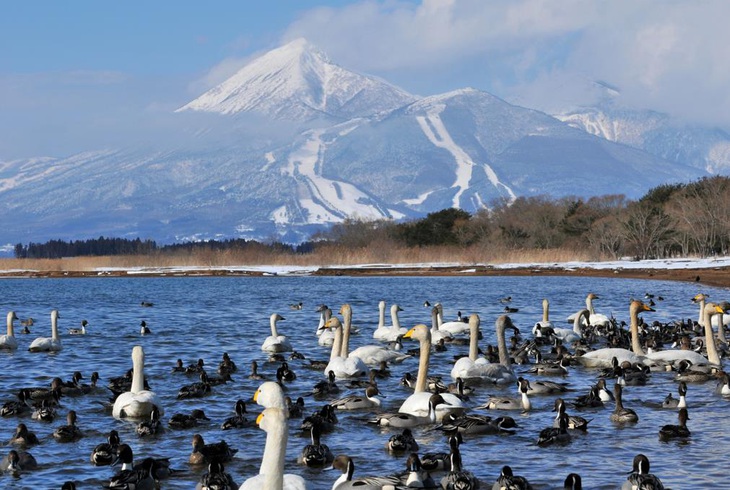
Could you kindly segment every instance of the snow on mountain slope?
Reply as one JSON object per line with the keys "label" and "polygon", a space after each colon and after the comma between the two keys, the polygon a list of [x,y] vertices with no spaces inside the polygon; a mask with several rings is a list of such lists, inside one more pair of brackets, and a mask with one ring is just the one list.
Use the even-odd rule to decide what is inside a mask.
{"label": "snow on mountain slope", "polygon": [[406,92],[380,79],[355,73],[332,63],[325,54],[303,39],[298,39],[265,54],[244,67],[224,82],[182,107],[177,111],[192,110],[233,114],[243,112],[258,112],[273,118],[300,121],[322,118],[332,118],[342,120],[397,108],[416,99]]}

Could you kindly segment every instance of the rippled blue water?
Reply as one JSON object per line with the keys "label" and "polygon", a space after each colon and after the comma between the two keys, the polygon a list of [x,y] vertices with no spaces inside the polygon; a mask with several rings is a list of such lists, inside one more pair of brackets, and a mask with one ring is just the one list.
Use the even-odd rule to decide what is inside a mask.
{"label": "rippled blue water", "polygon": [[[88,379],[93,370],[101,373],[101,385],[130,368],[132,346],[144,345],[148,380],[163,401],[165,425],[172,414],[202,407],[212,421],[192,431],[169,430],[151,441],[138,439],[132,422],[115,420],[103,405],[109,395],[103,390],[80,398],[64,398],[60,417],[50,424],[22,419],[43,441],[31,450],[41,467],[18,478],[0,475],[0,486],[7,488],[60,488],[62,481],[74,479],[81,488],[98,487],[114,473],[109,467],[93,467],[88,460],[90,452],[114,428],[135,451],[136,458],[167,455],[180,473],[161,484],[166,489],[192,489],[203,471],[187,465],[193,433],[200,432],[209,443],[224,439],[240,451],[227,468],[239,484],[258,471],[265,433],[257,428],[221,432],[219,423],[232,414],[237,398],[250,399],[259,383],[247,379],[249,361],[259,360],[261,372],[272,379],[278,364],[269,362],[259,346],[269,333],[268,315],[277,311],[287,318],[279,328],[308,359],[328,359],[329,349],[317,345],[315,330],[319,317],[315,306],[325,302],[336,312],[342,303],[349,302],[362,333],[351,340],[351,349],[372,342],[371,333],[377,324],[378,300],[402,305],[401,324],[430,323],[429,309],[423,307],[424,300],[443,303],[448,320],[458,311],[480,314],[485,337],[481,344],[494,343],[494,320],[503,310],[498,298],[510,295],[519,311],[511,316],[528,337],[533,323],[541,318],[541,301],[545,296],[551,300],[551,320],[559,321],[582,307],[588,291],[600,294],[595,310],[628,320],[628,301],[649,291],[665,298],[645,319],[663,321],[698,316],[689,299],[701,290],[697,284],[613,279],[550,277],[396,277],[374,278],[336,277],[160,277],[156,278],[0,279],[0,301],[4,312],[14,309],[21,318],[36,318],[31,336],[18,335],[20,347],[16,353],[0,353],[3,368],[0,402],[9,401],[22,386],[46,385],[54,375],[68,380],[76,369]],[[616,488],[624,481],[634,455],[641,451],[649,456],[653,469],[670,488],[728,488],[725,465],[730,445],[730,432],[724,426],[730,401],[714,394],[714,382],[689,385],[690,442],[659,442],[657,432],[663,424],[676,423],[676,412],[648,408],[641,401],[660,402],[668,392],[677,393],[671,374],[655,373],[646,387],[626,387],[624,404],[638,411],[640,422],[621,429],[608,420],[612,407],[580,414],[591,419],[588,434],[576,436],[567,447],[539,448],[534,444],[539,430],[552,424],[553,397],[533,397],[533,411],[524,415],[513,413],[521,428],[512,436],[477,436],[468,438],[462,448],[464,463],[489,489],[505,463],[527,478],[538,488],[560,488],[568,472],[580,472],[586,488]],[[351,454],[357,464],[356,475],[390,474],[404,469],[404,458],[390,456],[383,447],[393,431],[366,424],[369,412],[342,413],[338,430],[322,437],[335,453]],[[178,357],[187,365],[201,358],[214,370],[224,351],[240,366],[233,383],[213,388],[213,395],[201,400],[177,401],[178,388],[196,379],[170,372]],[[315,489],[329,489],[338,475],[333,471],[312,470],[296,465],[296,457],[309,439],[298,434],[299,420],[292,420],[287,455],[287,472],[304,474]],[[50,309],[60,309],[63,351],[55,354],[30,354],[26,348],[35,336],[50,336]],[[417,358],[392,367],[393,377],[379,383],[386,397],[383,410],[396,410],[409,393],[397,383],[404,371],[417,371]],[[50,436],[69,409],[75,409],[85,437],[76,443],[60,444]],[[299,378],[288,386],[290,396],[307,395],[323,373],[306,368],[309,360],[289,362]],[[450,361],[455,353],[467,353],[468,346],[450,346],[446,353],[433,354],[430,372],[449,381]],[[443,434],[425,428],[414,431],[422,451],[448,451]],[[574,390],[566,399],[586,393],[597,372],[576,367],[566,379]],[[13,417],[0,419],[0,439],[6,444],[19,420]],[[513,388],[481,388],[471,402],[478,405],[492,393],[516,394]],[[67,329],[79,326],[82,318],[89,321],[87,336],[66,336]],[[727,299],[728,290],[701,287],[715,299]],[[144,337],[139,336],[139,322],[144,319],[154,333]],[[306,397],[308,413],[325,403]],[[289,303],[304,302],[303,310],[290,310]],[[255,418],[261,407],[249,405],[250,418]],[[155,303],[150,309],[140,306],[141,300]]]}

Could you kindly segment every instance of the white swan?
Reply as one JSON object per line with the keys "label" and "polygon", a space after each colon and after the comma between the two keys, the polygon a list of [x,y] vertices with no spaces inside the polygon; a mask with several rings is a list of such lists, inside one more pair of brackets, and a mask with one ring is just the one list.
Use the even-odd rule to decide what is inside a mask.
{"label": "white swan", "polygon": [[510,365],[505,338],[505,328],[517,330],[508,315],[501,315],[496,322],[496,332],[500,363],[491,363],[483,357],[478,357],[478,340],[480,319],[477,314],[472,314],[469,319],[470,337],[470,347],[469,356],[460,358],[454,365],[451,372],[451,377],[455,380],[460,377],[464,380],[475,379],[494,384],[508,384],[516,381],[516,377]]}
{"label": "white swan", "polygon": [[[589,318],[587,320],[590,325],[606,327],[610,325],[610,320],[607,316],[603,314],[595,313],[593,302],[594,299],[600,299],[599,296],[593,293],[589,293],[587,296],[585,301],[586,305],[586,309],[588,309],[590,314]],[[574,318],[578,313],[569,316],[567,320],[569,322],[573,322],[575,318]]]}
{"label": "white swan", "polygon": [[[391,315],[391,319],[392,323],[391,327],[387,328],[387,332],[383,332],[376,337],[374,332],[374,338],[385,341],[394,341],[405,334],[408,330],[407,328],[401,327],[398,315],[398,312],[403,310],[399,305],[395,304],[390,307]],[[379,328],[375,330],[378,332]]]}
{"label": "white swan", "polygon": [[573,324],[573,329],[561,328],[553,328],[553,335],[563,341],[563,343],[569,344],[581,340],[583,336],[582,329],[582,325],[590,324],[590,315],[589,310],[583,309],[572,315],[574,319]]}
{"label": "white swan", "polygon": [[52,335],[50,338],[44,337],[36,338],[30,345],[28,350],[31,352],[46,352],[51,351],[53,352],[62,350],[62,346],[58,331],[58,327],[57,323],[60,316],[58,310],[55,309],[51,311],[51,321]]}
{"label": "white swan", "polygon": [[[400,408],[399,412],[427,418],[429,414],[429,404],[432,394],[426,390],[431,347],[431,334],[429,329],[426,325],[420,324],[410,329],[404,336],[404,338],[418,340],[420,345],[420,351],[419,366],[414,394],[410,395],[403,403]],[[440,422],[445,414],[449,413],[462,413],[466,408],[462,400],[456,395],[449,393],[441,393],[445,404],[439,404],[436,408],[436,420]]]}
{"label": "white swan", "polygon": [[638,322],[638,313],[641,311],[656,311],[639,300],[633,300],[630,305],[630,328],[632,343],[632,351],[621,348],[604,348],[595,350],[584,354],[578,358],[579,363],[587,367],[592,367],[605,368],[613,366],[613,357],[616,357],[618,364],[625,362],[632,364],[643,361],[645,355],[639,341]]}
{"label": "white swan", "polygon": [[301,476],[293,474],[284,474],[284,467],[288,434],[287,415],[286,411],[279,408],[268,407],[256,419],[257,425],[267,433],[260,472],[258,475],[248,479],[240,486],[238,490],[304,490],[309,488],[305,480]]}
{"label": "white swan", "polygon": [[270,316],[270,323],[271,335],[265,339],[262,345],[261,350],[265,352],[272,352],[272,353],[293,351],[290,343],[286,336],[278,334],[276,326],[276,323],[281,320],[285,320],[286,319],[277,313],[275,313]]}
{"label": "white swan", "polygon": [[379,303],[379,320],[378,325],[373,334],[373,338],[379,340],[384,339],[390,332],[390,328],[385,326],[385,318],[386,302],[382,300]]}
{"label": "white swan", "polygon": [[337,378],[350,378],[365,375],[368,371],[367,365],[359,358],[355,356],[344,357],[340,355],[342,346],[342,325],[338,317],[332,317],[326,324],[324,328],[333,329],[335,333],[335,337],[333,342],[330,360],[327,366],[324,370],[324,374],[328,375],[330,370],[334,372]]}
{"label": "white swan", "polygon": [[331,317],[332,313],[331,309],[325,305],[321,305],[317,311],[321,312],[320,313],[320,318],[318,328],[317,327],[318,344],[322,346],[331,346],[334,340],[334,332],[331,330],[325,329],[324,326]]}
{"label": "white swan", "polygon": [[438,316],[439,330],[442,331],[451,333],[453,337],[453,335],[458,335],[469,331],[469,326],[467,322],[457,321],[443,322],[443,307],[440,302],[436,306],[438,309]]}
{"label": "white swan", "polygon": [[133,369],[133,377],[130,391],[120,394],[115,401],[112,414],[116,418],[148,418],[155,407],[160,415],[164,415],[164,411],[155,393],[152,391],[144,389],[144,352],[142,346],[135,346],[132,351]]}
{"label": "white swan", "polygon": [[343,329],[342,343],[339,355],[343,358],[358,358],[362,360],[366,366],[380,366],[381,362],[392,363],[399,363],[411,357],[411,356],[389,348],[379,345],[368,345],[362,346],[349,353],[349,334],[352,322],[352,309],[349,304],[345,304],[340,308],[340,313],[343,317],[344,322]]}
{"label": "white swan", "polygon": [[453,338],[453,334],[447,331],[439,329],[439,308],[436,306],[434,306],[431,311],[431,318],[432,322],[431,331],[431,339],[432,343],[436,343],[442,340],[447,341],[451,341]]}
{"label": "white swan", "polygon": [[0,350],[13,350],[17,349],[17,340],[14,335],[14,326],[13,322],[18,319],[18,318],[14,310],[7,313],[7,334],[0,336]]}

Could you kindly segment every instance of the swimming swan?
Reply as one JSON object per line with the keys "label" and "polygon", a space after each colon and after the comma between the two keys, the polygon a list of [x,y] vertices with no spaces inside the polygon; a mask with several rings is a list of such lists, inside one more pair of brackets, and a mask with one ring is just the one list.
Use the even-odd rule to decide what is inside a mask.
{"label": "swimming swan", "polygon": [[436,344],[440,341],[449,341],[453,339],[453,334],[447,331],[439,329],[439,308],[436,306],[432,308],[431,315],[432,322],[431,331],[431,339],[432,343]]}
{"label": "swimming swan", "polygon": [[14,327],[13,322],[18,319],[18,318],[14,310],[7,313],[7,334],[0,336],[0,350],[13,350],[17,349],[17,340],[14,335]]}
{"label": "swimming swan", "polygon": [[352,321],[352,307],[348,304],[344,304],[340,310],[340,314],[342,314],[344,322],[342,336],[342,343],[340,351],[340,357],[345,358],[359,358],[368,366],[380,366],[381,362],[398,363],[412,356],[404,354],[380,345],[367,345],[359,347],[348,354],[349,348],[349,338]]}
{"label": "swimming swan", "polygon": [[436,306],[438,309],[438,316],[439,330],[450,333],[453,335],[457,335],[469,331],[469,326],[467,322],[461,321],[457,321],[443,322],[443,307],[440,302]]}
{"label": "swimming swan", "polygon": [[510,365],[505,338],[505,328],[517,330],[508,315],[501,315],[496,322],[496,328],[498,348],[500,363],[491,363],[483,357],[478,357],[478,338],[480,319],[478,315],[472,314],[469,319],[470,337],[470,347],[469,356],[458,359],[451,371],[451,375],[453,379],[461,378],[465,380],[475,379],[494,384],[508,384],[516,381],[516,377]]}
{"label": "swimming swan", "polygon": [[286,411],[279,408],[268,407],[256,418],[256,424],[267,433],[260,472],[259,474],[247,480],[240,486],[238,490],[303,490],[309,488],[305,480],[301,476],[292,474],[284,474],[284,467],[288,434],[287,415]]}
{"label": "swimming swan", "polygon": [[[429,404],[432,394],[426,390],[431,347],[431,335],[430,330],[426,325],[420,324],[410,329],[403,338],[418,340],[420,345],[420,351],[419,366],[414,394],[411,395],[404,401],[399,410],[400,413],[406,413],[418,416],[429,416]],[[449,393],[441,393],[444,403],[436,407],[436,420],[440,422],[444,415],[448,413],[462,413],[466,408],[462,400],[456,395]]]}
{"label": "swimming swan", "polygon": [[286,319],[277,313],[275,313],[270,316],[270,323],[271,335],[267,337],[262,345],[261,350],[265,352],[277,353],[278,352],[287,352],[293,350],[290,343],[286,336],[277,334],[276,322]]}
{"label": "swimming swan", "polygon": [[330,370],[334,371],[336,378],[348,378],[361,376],[366,374],[368,369],[363,360],[353,355],[346,357],[341,356],[342,340],[342,324],[338,317],[333,317],[326,323],[325,328],[332,329],[336,332],[329,362],[323,373],[328,376]]}
{"label": "swimming swan", "polygon": [[378,325],[373,334],[373,338],[380,340],[385,338],[390,332],[390,328],[385,326],[385,318],[386,302],[382,300],[379,303],[379,320]]}
{"label": "swimming swan", "polygon": [[[392,325],[388,328],[382,329],[379,326],[374,333],[373,337],[383,341],[394,341],[406,333],[408,329],[400,326],[400,320],[399,322],[398,312],[403,310],[399,305],[393,304],[390,309]],[[376,332],[378,335],[376,338]]]}
{"label": "swimming swan", "polygon": [[142,346],[135,346],[132,351],[133,369],[133,377],[130,391],[123,393],[115,400],[112,413],[115,418],[148,418],[154,408],[158,409],[160,415],[164,415],[164,411],[155,393],[152,391],[144,389],[144,352]]}
{"label": "swimming swan", "polygon": [[59,337],[57,321],[60,316],[58,310],[55,309],[51,311],[51,320],[52,336],[48,338],[43,337],[35,339],[30,345],[28,350],[31,352],[56,352],[62,350],[62,345]]}
{"label": "swimming swan", "polygon": [[582,340],[583,334],[582,329],[582,325],[590,325],[590,312],[586,309],[582,309],[574,314],[573,329],[561,328],[553,328],[553,335],[558,338],[564,343],[570,344],[577,341]]}
{"label": "swimming swan", "polygon": [[[601,326],[606,327],[610,325],[610,319],[606,315],[602,314],[595,313],[593,302],[594,299],[599,299],[599,296],[593,293],[589,293],[587,296],[585,301],[586,307],[589,311],[589,316],[586,320],[588,321],[590,325],[597,326]],[[577,313],[576,314],[570,315],[567,320],[569,322],[573,322]]]}

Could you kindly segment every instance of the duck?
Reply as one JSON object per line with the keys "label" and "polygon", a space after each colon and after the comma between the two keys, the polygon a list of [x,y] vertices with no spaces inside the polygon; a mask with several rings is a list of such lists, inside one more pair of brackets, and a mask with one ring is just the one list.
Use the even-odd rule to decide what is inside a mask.
{"label": "duck", "polygon": [[685,382],[681,381],[678,385],[678,390],[679,398],[677,399],[673,398],[671,393],[665,398],[661,404],[662,408],[675,409],[687,408],[686,397],[687,390],[687,386]]}
{"label": "duck", "polygon": [[211,384],[209,383],[207,374],[204,371],[199,374],[200,381],[186,385],[180,388],[177,395],[177,399],[201,398],[201,397],[205,396],[211,392]]}
{"label": "duck", "polygon": [[[446,452],[435,452],[431,453],[426,453],[421,456],[420,461],[422,468],[427,471],[435,471],[450,470],[450,453]],[[453,433],[448,436],[448,440],[449,448],[453,444],[461,444],[463,441],[463,436],[459,433]],[[452,443],[451,439],[455,439]]]}
{"label": "duck", "polygon": [[24,451],[19,451],[12,449],[0,462],[0,472],[9,472],[15,474],[19,473],[21,471],[31,470],[36,469],[38,465],[36,460],[31,453]]}
{"label": "duck", "polygon": [[226,419],[221,425],[221,430],[227,430],[235,428],[243,428],[248,427],[251,425],[245,415],[247,411],[245,402],[241,399],[236,401],[235,410],[235,415]]}
{"label": "duck", "polygon": [[554,403],[553,411],[557,413],[556,417],[553,423],[553,428],[560,428],[561,419],[564,414],[567,416],[567,429],[572,430],[577,430],[586,431],[588,424],[591,421],[581,417],[568,415],[566,411],[566,404],[562,398],[557,398]]}
{"label": "duck", "polygon": [[388,426],[398,428],[409,428],[424,425],[437,423],[437,407],[446,404],[442,394],[433,394],[427,393],[430,395],[428,403],[428,412],[424,415],[417,415],[410,413],[401,412],[393,413],[383,413],[378,415],[373,419],[368,422],[370,423],[382,426]]}
{"label": "duck", "polygon": [[194,434],[192,441],[193,450],[189,457],[189,463],[195,465],[208,464],[213,461],[225,462],[229,462],[238,451],[238,449],[231,448],[226,441],[222,440],[218,443],[206,444],[201,434]]}
{"label": "duck", "polygon": [[[404,339],[418,340],[420,349],[419,366],[414,393],[403,402],[398,411],[420,417],[428,417],[431,410],[431,393],[426,390],[431,350],[431,331],[425,324],[418,324],[412,328],[404,335]],[[456,395],[449,393],[440,393],[443,402],[435,408],[436,421],[440,421],[446,413],[456,412],[460,413],[465,411],[466,407],[463,401]]]}
{"label": "duck", "polygon": [[17,416],[27,415],[31,411],[30,396],[28,390],[22,388],[17,395],[17,400],[6,401],[0,408],[0,417]]}
{"label": "duck", "polygon": [[437,485],[428,472],[424,470],[421,460],[416,452],[412,452],[406,460],[406,473],[400,476],[401,484],[408,488],[437,488]]}
{"label": "duck", "polygon": [[271,335],[265,339],[261,347],[261,351],[272,353],[289,352],[293,350],[290,342],[286,336],[277,334],[277,322],[285,320],[284,317],[277,313],[273,313],[270,317],[270,323]]}
{"label": "duck", "polygon": [[663,484],[659,478],[653,474],[649,473],[650,469],[650,463],[648,458],[643,454],[639,454],[634,457],[632,465],[632,470],[626,480],[622,485],[621,490],[647,489],[656,490],[664,490]]}
{"label": "duck", "polygon": [[333,454],[328,446],[320,443],[321,433],[321,429],[319,424],[313,424],[310,430],[311,439],[311,443],[305,446],[298,458],[298,462],[309,467],[323,467],[326,465],[330,465],[334,459],[334,455]]}
{"label": "duck", "polygon": [[146,321],[142,320],[140,323],[140,334],[143,336],[152,333],[150,328],[147,325]]}
{"label": "duck", "polygon": [[204,359],[200,358],[196,362],[189,364],[185,369],[185,373],[189,375],[193,375],[197,374],[198,375],[203,372],[205,372],[205,363]]}
{"label": "duck", "polygon": [[294,401],[289,397],[285,397],[286,406],[289,414],[289,418],[300,418],[303,416],[303,412],[305,405],[303,397],[298,397],[296,401]]}
{"label": "duck", "polygon": [[126,444],[121,444],[118,449],[117,459],[111,465],[122,464],[120,471],[107,482],[102,485],[106,488],[119,489],[152,490],[156,488],[156,483],[153,474],[153,470],[155,463],[155,459],[151,458],[146,458],[139,464],[133,467],[133,453],[131,447]]}
{"label": "duck", "polygon": [[582,490],[582,479],[580,475],[576,473],[569,473],[564,481],[564,485],[563,490]]}
{"label": "duck", "polygon": [[366,375],[368,371],[368,367],[359,357],[352,355],[342,356],[341,351],[343,343],[343,332],[342,323],[335,315],[327,321],[324,328],[334,330],[335,334],[331,352],[330,360],[325,369],[323,374],[328,375],[329,371],[334,371],[336,378],[349,378],[358,377]]}
{"label": "duck", "polygon": [[513,429],[518,426],[512,417],[506,416],[493,418],[489,416],[470,414],[455,415],[453,414],[447,414],[436,428],[448,434],[490,435],[501,434],[514,434]]}
{"label": "duck", "polygon": [[[551,381],[539,380],[534,380],[528,383],[527,395],[548,395],[564,393],[568,391],[568,383],[559,383]],[[518,384],[523,379],[520,375],[517,380]]]}
{"label": "duck", "polygon": [[618,423],[634,423],[638,422],[639,418],[635,411],[629,408],[624,408],[622,401],[622,388],[621,384],[617,382],[614,386],[615,409],[610,416],[610,421]]}
{"label": "duck", "polygon": [[371,476],[360,478],[354,478],[355,465],[353,459],[346,455],[339,455],[333,459],[332,469],[338,470],[342,472],[341,476],[333,483],[332,490],[347,490],[351,489],[374,490],[379,490],[385,488],[395,488],[402,483],[397,476]]}
{"label": "duck", "polygon": [[67,414],[67,424],[59,427],[53,432],[53,438],[59,442],[73,442],[83,437],[83,434],[76,424],[77,418],[76,410],[70,410]]}
{"label": "duck", "polygon": [[170,428],[177,429],[189,429],[198,426],[200,421],[208,421],[210,420],[206,415],[202,409],[193,409],[190,414],[176,413],[169,419],[168,424]]}
{"label": "duck", "polygon": [[14,335],[14,321],[18,319],[15,311],[10,311],[7,315],[7,333],[3,335],[0,335],[0,350],[17,350],[17,340]]}
{"label": "duck", "polygon": [[[350,353],[349,350],[349,338],[352,321],[352,307],[348,304],[343,304],[339,312],[343,318],[343,333],[340,354],[343,358],[355,357],[362,360],[365,365],[377,367],[383,361],[391,363],[400,363],[412,356],[380,345],[367,345],[359,347]],[[394,325],[398,325],[399,338],[408,330],[400,327],[397,321],[397,311],[393,310],[396,314],[394,321]],[[388,338],[380,340],[392,340]],[[397,305],[392,306],[397,307]]]}
{"label": "duck", "polygon": [[73,371],[72,379],[63,383],[60,388],[62,395],[67,396],[78,396],[89,393],[91,391],[91,387],[89,385],[85,385],[80,381],[84,379],[82,373],[79,371]]}
{"label": "duck", "polygon": [[386,449],[391,453],[402,453],[416,451],[418,450],[418,444],[415,439],[410,428],[404,428],[400,434],[393,434],[385,444]]}
{"label": "duck", "polygon": [[276,378],[280,380],[287,382],[293,382],[296,378],[296,373],[290,369],[288,364],[285,360],[277,370]]}
{"label": "duck", "polygon": [[160,420],[159,408],[155,407],[151,411],[149,420],[146,420],[139,423],[136,428],[136,432],[139,437],[146,437],[156,435],[163,430]]}
{"label": "duck", "polygon": [[8,444],[21,446],[26,447],[40,443],[37,437],[34,433],[29,431],[28,427],[23,423],[19,423],[17,426],[15,431]]}
{"label": "duck", "polygon": [[109,466],[116,458],[120,444],[120,438],[118,432],[115,430],[111,430],[108,435],[107,442],[98,444],[93,449],[90,456],[90,462],[95,466]]}
{"label": "duck", "polygon": [[84,319],[81,323],[81,328],[70,328],[67,332],[71,335],[86,335],[87,333],[86,328],[88,324],[88,321]]}
{"label": "duck", "polygon": [[563,357],[556,363],[548,362],[536,364],[526,371],[529,373],[546,376],[567,376],[569,373],[568,367],[571,363],[567,357]]}
{"label": "duck", "polygon": [[254,361],[251,361],[251,374],[249,374],[248,379],[256,380],[260,380],[264,379],[264,376],[258,373],[258,364],[256,360],[252,360]]}
{"label": "duck", "polygon": [[141,301],[140,305],[143,307],[150,307],[154,306],[154,303],[146,301]]}
{"label": "duck", "polygon": [[590,368],[607,368],[613,366],[613,357],[616,357],[618,363],[628,362],[632,365],[643,361],[645,355],[639,341],[638,322],[638,313],[644,311],[653,312],[655,310],[639,300],[632,300],[629,307],[630,319],[630,328],[632,343],[632,350],[620,348],[604,348],[585,353],[576,359],[583,365]]}
{"label": "duck", "polygon": [[504,465],[501,470],[500,475],[496,481],[492,486],[492,490],[500,490],[504,489],[515,490],[532,490],[532,487],[525,477],[514,475],[512,468],[508,465]]}
{"label": "duck", "polygon": [[212,461],[208,466],[208,471],[202,475],[199,481],[196,485],[196,490],[234,490],[238,488],[231,475],[225,471],[224,465],[218,461]]}
{"label": "duck", "polygon": [[256,424],[266,432],[266,440],[259,474],[246,480],[238,490],[282,489],[287,490],[301,490],[309,488],[305,479],[298,475],[284,473],[285,459],[288,435],[287,414],[284,408],[270,407],[263,410],[256,420]]}
{"label": "duck", "polygon": [[440,484],[444,490],[471,490],[478,489],[480,485],[479,481],[473,473],[462,469],[462,461],[458,441],[455,439],[450,439],[450,469],[446,475],[442,477]]}
{"label": "duck", "polygon": [[32,420],[39,420],[45,422],[52,422],[56,418],[57,412],[55,406],[50,399],[44,399],[36,403],[35,407],[36,407],[31,416]]}
{"label": "duck", "polygon": [[365,395],[350,395],[330,402],[331,406],[339,410],[375,409],[381,406],[381,400],[376,396],[380,394],[378,386],[370,385],[365,390]]}
{"label": "duck", "polygon": [[144,389],[144,349],[139,345],[134,347],[132,351],[133,369],[133,376],[130,391],[120,394],[116,399],[113,406],[112,414],[114,418],[148,418],[154,408],[158,409],[160,416],[164,415],[164,410],[159,401],[156,394],[152,391]]}
{"label": "duck", "polygon": [[659,439],[663,441],[680,438],[683,439],[689,438],[691,434],[686,424],[689,419],[687,408],[680,408],[678,412],[678,425],[666,424],[659,431]]}
{"label": "duck", "polygon": [[62,350],[62,344],[59,336],[58,327],[58,320],[60,317],[58,310],[56,309],[51,311],[51,327],[52,335],[50,338],[46,337],[40,337],[35,339],[30,345],[28,349],[31,352],[57,352]]}
{"label": "duck", "polygon": [[517,384],[520,395],[520,398],[504,397],[492,396],[483,404],[475,408],[481,409],[504,410],[520,410],[526,412],[531,410],[531,403],[528,396],[529,386],[530,385],[529,381],[521,377]]}
{"label": "duck", "polygon": [[300,425],[301,430],[308,432],[311,430],[311,425],[318,424],[323,432],[329,432],[333,430],[339,421],[334,409],[335,408],[328,404],[324,404],[318,411],[316,411],[311,415],[303,419]]}
{"label": "duck", "polygon": [[303,308],[303,302],[301,301],[297,302],[299,303],[290,304],[289,306],[291,310],[302,310]]}
{"label": "duck", "polygon": [[469,356],[460,358],[454,365],[451,371],[452,380],[460,377],[466,381],[476,378],[482,382],[500,385],[515,382],[517,378],[510,365],[505,338],[505,329],[509,328],[519,332],[508,315],[502,315],[495,321],[496,328],[499,358],[500,363],[491,363],[483,357],[478,357],[478,340],[480,320],[478,314],[472,314],[469,319],[470,339]]}
{"label": "duck", "polygon": [[543,447],[554,445],[564,445],[568,444],[572,441],[572,437],[568,431],[569,418],[567,414],[563,412],[558,414],[558,428],[552,426],[541,430],[538,437],[537,444],[538,446]]}

